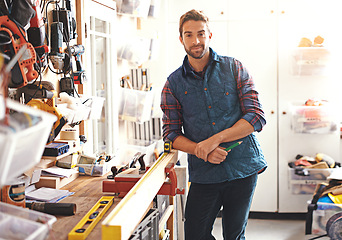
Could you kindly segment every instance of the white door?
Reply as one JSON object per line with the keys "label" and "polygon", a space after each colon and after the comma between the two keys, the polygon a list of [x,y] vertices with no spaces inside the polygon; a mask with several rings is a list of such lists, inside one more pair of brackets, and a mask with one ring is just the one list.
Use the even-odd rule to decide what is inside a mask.
{"label": "white door", "polygon": [[228,1],[228,30],[227,37],[228,50],[225,54],[234,57],[242,62],[248,70],[253,78],[257,89],[259,93],[259,97],[264,109],[267,124],[261,132],[256,134],[269,167],[259,176],[258,182],[250,211],[272,212],[276,212],[278,208],[278,198],[277,194],[278,190],[278,154],[277,150],[278,144],[277,137],[278,121],[277,116],[278,112],[277,101],[277,90],[278,86],[277,73],[277,22],[276,3],[270,0],[258,1]]}
{"label": "white door", "polygon": [[114,154],[118,147],[118,96],[119,82],[116,73],[117,59],[115,39],[117,37],[116,26],[116,4],[112,1],[101,1],[102,4],[92,0],[84,1],[84,7],[86,30],[87,71],[88,76],[88,80],[85,86],[86,92],[91,95],[105,98],[101,116],[99,119],[94,120],[88,124],[88,132],[93,134],[88,134],[88,138],[87,147],[84,147],[85,152]]}

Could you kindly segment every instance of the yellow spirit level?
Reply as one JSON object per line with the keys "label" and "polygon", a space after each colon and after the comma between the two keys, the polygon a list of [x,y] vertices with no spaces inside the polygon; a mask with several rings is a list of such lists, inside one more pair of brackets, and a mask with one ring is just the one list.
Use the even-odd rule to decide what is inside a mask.
{"label": "yellow spirit level", "polygon": [[105,213],[110,207],[112,205],[114,201],[114,197],[112,196],[102,196],[98,201],[89,211],[79,222],[69,233],[68,236],[68,240],[84,240],[90,233],[96,225],[101,219]]}

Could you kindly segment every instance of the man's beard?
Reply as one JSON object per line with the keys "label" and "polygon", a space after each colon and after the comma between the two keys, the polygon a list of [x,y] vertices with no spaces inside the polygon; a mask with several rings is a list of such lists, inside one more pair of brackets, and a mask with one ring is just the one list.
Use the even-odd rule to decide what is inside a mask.
{"label": "man's beard", "polygon": [[201,45],[195,46],[192,47],[198,47],[198,46],[202,47],[202,50],[200,51],[193,52],[192,53],[191,48],[186,48],[184,45],[184,48],[187,54],[193,58],[196,59],[200,59],[205,55],[208,50],[208,48],[204,48],[204,46],[202,43]]}

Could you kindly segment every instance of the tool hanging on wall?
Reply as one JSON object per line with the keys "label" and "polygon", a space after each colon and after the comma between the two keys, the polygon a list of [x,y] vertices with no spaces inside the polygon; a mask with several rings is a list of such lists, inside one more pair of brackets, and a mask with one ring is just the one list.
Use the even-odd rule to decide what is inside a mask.
{"label": "tool hanging on wall", "polygon": [[55,69],[65,72],[66,70],[65,66],[67,66],[66,62],[65,55],[62,50],[63,44],[63,23],[61,22],[52,22],[50,28],[50,49],[49,58],[51,61]]}
{"label": "tool hanging on wall", "polygon": [[76,27],[76,21],[74,17],[74,9],[72,4],[70,0],[66,0],[60,2],[67,7],[60,7],[56,2],[56,9],[52,10],[53,22],[51,23],[51,27],[50,43],[51,51],[49,55],[51,61],[52,61],[54,68],[63,71],[64,74],[70,71],[70,65],[71,63],[69,55],[64,54],[62,50],[64,41],[66,44],[68,50],[69,46],[70,40],[77,38]]}
{"label": "tool hanging on wall", "polygon": [[[75,57],[77,71],[75,72],[73,72],[73,79],[75,84],[83,84],[86,80],[86,76],[85,71],[82,67],[81,56],[85,51],[85,47],[83,45],[79,44],[77,45],[72,46],[68,49],[67,47],[65,51],[69,54]],[[70,53],[69,51],[70,48]]]}
{"label": "tool hanging on wall", "polygon": [[100,198],[100,199],[77,224],[69,233],[68,236],[68,240],[75,240],[86,239],[87,237],[96,225],[110,208],[114,201],[114,197],[112,196],[104,196]]}
{"label": "tool hanging on wall", "polygon": [[73,5],[70,0],[65,0],[63,3],[65,2],[65,8],[62,8],[55,10],[52,11],[53,15],[53,22],[62,22],[63,24],[63,32],[64,36],[63,41],[66,42],[70,42],[70,40],[75,39],[76,39],[77,35],[76,30],[76,21],[74,15],[74,9]]}
{"label": "tool hanging on wall", "polygon": [[[72,39],[76,39],[77,35],[76,30],[76,21],[74,15],[74,8],[72,2],[68,0],[57,2],[53,2],[56,6],[52,13],[53,21],[50,26],[51,31],[50,36],[50,46],[51,50],[49,54],[49,58],[57,72],[54,71],[49,67],[51,71],[57,74],[62,74],[64,75],[59,81],[60,92],[66,92],[68,95],[73,96],[78,95],[75,84],[82,84],[86,79],[85,75],[85,71],[79,67],[80,59],[80,55],[84,53],[84,47],[81,45],[79,45],[83,47],[83,52],[81,48],[76,50],[75,49],[77,45],[70,47],[69,44]],[[72,53],[74,53],[76,58],[77,70],[76,74],[73,71],[71,57],[73,56]],[[66,46],[66,52],[63,51],[63,42]]]}
{"label": "tool hanging on wall", "polygon": [[0,48],[1,52],[5,55],[5,61],[7,64],[9,60],[12,59],[24,45],[26,49],[25,52],[20,59],[16,62],[11,71],[11,77],[7,87],[13,88],[17,88],[25,86],[28,82],[37,78],[39,73],[34,69],[34,65],[36,62],[36,53],[34,48],[31,43],[27,42],[25,32],[22,28],[13,21],[6,15],[0,17]]}
{"label": "tool hanging on wall", "polygon": [[36,51],[37,55],[37,59],[38,67],[42,68],[46,66],[47,64],[47,57],[49,50],[48,46],[45,43],[46,36],[44,19],[43,19],[41,10],[40,5],[40,0],[35,0],[32,7],[35,13],[35,16],[31,18],[30,22],[30,26],[28,30],[27,29],[28,40],[34,47]]}

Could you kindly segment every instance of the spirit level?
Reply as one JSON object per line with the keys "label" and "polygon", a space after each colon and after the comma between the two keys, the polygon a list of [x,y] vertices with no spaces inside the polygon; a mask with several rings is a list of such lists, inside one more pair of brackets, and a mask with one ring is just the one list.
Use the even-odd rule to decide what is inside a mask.
{"label": "spirit level", "polygon": [[110,207],[113,203],[114,201],[114,197],[112,196],[102,196],[98,201],[88,212],[68,234],[68,240],[84,240],[90,233],[96,225],[101,219],[105,213]]}

